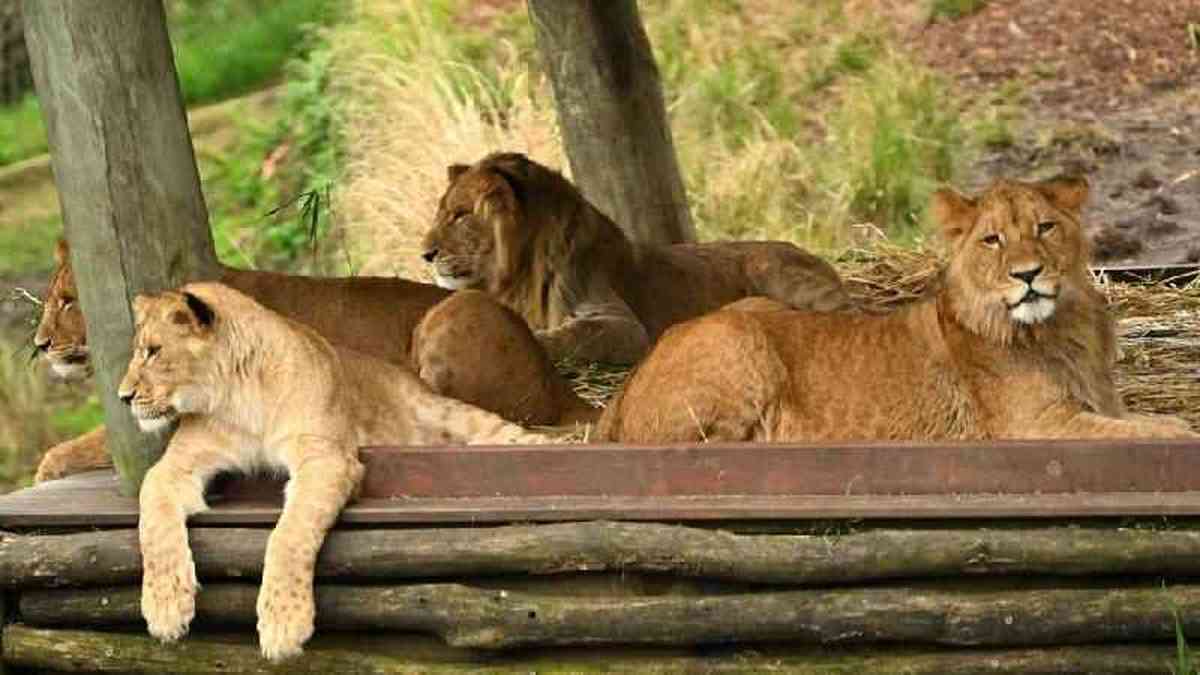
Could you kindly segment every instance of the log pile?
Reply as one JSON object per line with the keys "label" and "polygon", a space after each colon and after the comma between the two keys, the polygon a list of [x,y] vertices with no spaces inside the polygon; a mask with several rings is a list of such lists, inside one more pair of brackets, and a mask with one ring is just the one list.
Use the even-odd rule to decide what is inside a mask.
{"label": "log pile", "polygon": [[[742,534],[721,530],[650,523],[585,522],[481,528],[339,530],[331,534],[317,564],[318,638],[288,672],[401,672],[413,670],[568,671],[601,667],[656,672],[714,669],[754,672],[776,667],[801,672],[1164,672],[1175,657],[1176,630],[1200,635],[1200,585],[1169,581],[1200,576],[1200,531],[1100,527],[875,529],[831,534]],[[134,529],[54,534],[0,534],[0,586],[7,590],[12,618],[1,639],[5,662],[25,667],[72,671],[269,672],[254,647],[255,603],[268,529],[195,528],[189,534],[202,583],[192,635],[178,645],[162,646],[146,637],[140,614],[140,561]]]}

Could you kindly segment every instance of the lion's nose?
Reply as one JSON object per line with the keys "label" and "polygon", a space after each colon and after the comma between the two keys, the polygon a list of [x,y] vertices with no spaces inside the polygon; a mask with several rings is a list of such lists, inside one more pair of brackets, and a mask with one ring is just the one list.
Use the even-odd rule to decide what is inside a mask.
{"label": "lion's nose", "polygon": [[120,401],[126,405],[131,405],[134,396],[134,392],[118,392],[118,397]]}
{"label": "lion's nose", "polygon": [[1013,271],[1009,273],[1011,277],[1021,280],[1027,284],[1031,284],[1041,272],[1043,268],[1041,265],[1035,267],[1030,269],[1019,271]]}
{"label": "lion's nose", "polygon": [[439,249],[431,249],[422,254],[421,257],[427,262],[432,263],[436,257]]}
{"label": "lion's nose", "polygon": [[48,338],[34,338],[34,345],[37,350],[43,352],[47,352],[51,344],[51,340]]}

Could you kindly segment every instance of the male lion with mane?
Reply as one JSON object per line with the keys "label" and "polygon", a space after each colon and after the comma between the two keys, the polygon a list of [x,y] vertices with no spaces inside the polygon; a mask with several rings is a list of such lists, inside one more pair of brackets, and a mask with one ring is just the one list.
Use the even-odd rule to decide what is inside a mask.
{"label": "male lion with mane", "polygon": [[[568,382],[558,374],[522,319],[482,293],[451,293],[428,284],[385,277],[308,277],[225,267],[221,281],[257,299],[267,307],[306,324],[333,342],[397,364],[409,364],[438,393],[472,403],[516,422],[541,426],[594,421],[599,412],[576,395]],[[34,342],[55,375],[67,381],[83,380],[92,374],[86,331],[66,242],[60,240],[55,252],[56,268],[50,282]],[[102,426],[48,449],[38,466],[35,483],[91,469],[111,466]]]}
{"label": "male lion with mane", "polygon": [[603,414],[598,435],[603,439],[630,442],[781,440],[1196,437],[1181,419],[1126,414],[1114,385],[1115,332],[1102,295],[1094,288],[1087,268],[1088,250],[1080,222],[1080,208],[1088,193],[1086,181],[1065,178],[1038,183],[999,180],[975,200],[946,189],[934,194],[932,208],[949,248],[949,261],[933,294],[886,316],[794,312],[760,299],[737,304],[669,330]]}
{"label": "male lion with mane", "polygon": [[284,471],[289,475],[283,511],[268,541],[257,608],[260,646],[271,661],[298,654],[314,628],[313,569],[323,538],[359,485],[363,472],[357,449],[370,444],[541,443],[546,439],[474,406],[435,394],[408,369],[334,345],[306,326],[270,311],[246,295],[218,283],[192,283],[179,290],[135,298],[134,354],[118,392],[144,431],[158,431],[180,422],[161,459],[148,471],[140,492],[139,536],[143,561],[142,612],[152,636],[168,642],[182,637],[194,615],[197,580],[186,529],[186,517],[206,509],[203,493],[206,482],[220,470]]}
{"label": "male lion with mane", "polygon": [[627,364],[637,362],[666,328],[752,294],[767,296],[795,308],[826,311],[848,307],[852,302],[830,264],[786,242],[718,242],[657,247],[633,244],[612,221],[593,206],[560,174],[517,153],[496,153],[470,166],[454,164],[448,168],[449,187],[440,200],[434,224],[425,237],[423,258],[432,265],[436,283],[445,288],[478,288],[486,291],[523,316],[553,359],[571,358]]}

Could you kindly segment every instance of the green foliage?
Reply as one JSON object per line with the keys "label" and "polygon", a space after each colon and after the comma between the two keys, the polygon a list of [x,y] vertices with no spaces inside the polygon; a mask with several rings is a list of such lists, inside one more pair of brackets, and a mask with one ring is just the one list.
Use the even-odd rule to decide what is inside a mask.
{"label": "green foliage", "polygon": [[62,408],[53,412],[51,418],[51,425],[62,437],[69,438],[81,435],[104,423],[104,414],[102,406],[97,395],[91,394],[78,405]]}
{"label": "green foliage", "polygon": [[54,261],[51,253],[54,249],[55,243],[63,231],[61,218],[55,217],[29,221],[18,225],[7,225],[0,228],[0,278],[10,278],[18,276],[48,276],[53,269]]}
{"label": "green foliage", "polygon": [[1169,600],[1174,620],[1176,643],[1176,662],[1170,666],[1173,675],[1197,675],[1200,671],[1195,660],[1192,655],[1187,641],[1178,607],[1173,600]]}
{"label": "green foliage", "polygon": [[188,104],[216,101],[251,91],[277,76],[288,60],[304,53],[312,43],[308,38],[310,26],[328,23],[334,5],[328,0],[210,0],[206,2],[177,2],[172,5],[171,27],[176,66],[185,100]]}
{"label": "green foliage", "polygon": [[[203,2],[176,1],[168,3],[168,17],[176,68],[185,102],[189,105],[216,101],[239,95],[263,86],[279,76],[288,60],[303,55],[312,47],[311,27],[332,21],[338,4],[332,0],[207,0]],[[46,135],[36,98],[31,94],[17,104],[0,107],[0,166],[45,153],[47,149]]]}
{"label": "green foliage", "polygon": [[28,483],[32,476],[40,451],[59,439],[50,420],[47,385],[42,375],[30,362],[31,351],[23,346],[18,347],[0,341],[0,493]]}
{"label": "green foliage", "polygon": [[0,165],[10,164],[46,152],[47,148],[47,141],[39,106],[34,95],[28,95],[19,102],[8,106],[0,107]]}
{"label": "green foliage", "polygon": [[978,12],[987,4],[987,0],[932,0],[928,9],[930,21],[944,20],[954,20]]}
{"label": "green foliage", "polygon": [[328,192],[338,173],[340,143],[328,92],[330,59],[327,48],[319,45],[304,58],[289,62],[281,109],[275,119],[268,122],[243,122],[240,131],[245,141],[232,151],[212,159],[205,176],[205,187],[218,257],[228,263],[246,267],[295,269],[310,250],[314,237],[319,241],[328,230]]}
{"label": "green foliage", "polygon": [[835,112],[831,125],[833,142],[830,157],[850,157],[861,160],[837,168],[833,174],[851,185],[850,210],[855,218],[900,231],[919,225],[920,216],[933,190],[940,183],[951,179],[963,141],[957,106],[947,105],[947,92],[937,79],[927,74],[914,73],[908,66],[898,64],[893,68],[874,70],[865,80],[861,95],[851,97]]}

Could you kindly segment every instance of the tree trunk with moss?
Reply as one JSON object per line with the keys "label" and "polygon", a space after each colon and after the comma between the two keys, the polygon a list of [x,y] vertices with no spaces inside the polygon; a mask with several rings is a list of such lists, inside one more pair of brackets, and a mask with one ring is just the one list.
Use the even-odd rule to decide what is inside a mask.
{"label": "tree trunk with moss", "polygon": [[136,293],[174,287],[190,280],[217,276],[216,258],[171,51],[162,0],[25,0],[23,7],[27,40],[37,93],[47,128],[51,158],[87,330],[89,347],[105,412],[107,442],[126,494],[135,495],[145,471],[161,453],[165,436],[140,434],[128,410],[115,395],[130,356],[133,324],[130,302]]}

